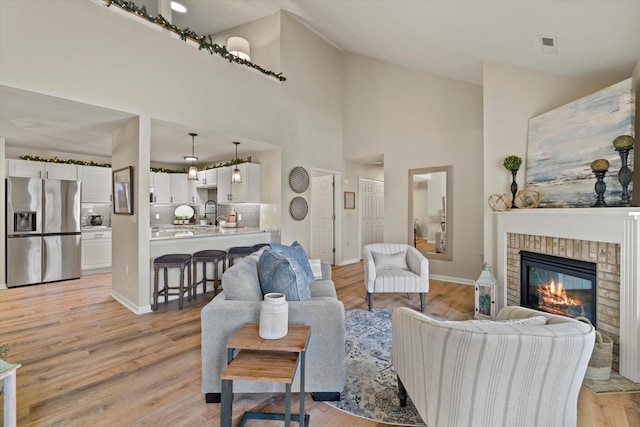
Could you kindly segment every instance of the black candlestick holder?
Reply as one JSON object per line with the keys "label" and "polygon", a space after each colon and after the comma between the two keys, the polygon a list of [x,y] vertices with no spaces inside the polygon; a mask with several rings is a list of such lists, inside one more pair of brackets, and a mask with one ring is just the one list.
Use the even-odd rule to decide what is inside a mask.
{"label": "black candlestick holder", "polygon": [[601,170],[599,171],[593,171],[596,178],[596,182],[594,188],[597,195],[596,203],[591,207],[606,207],[606,203],[604,199],[604,194],[606,190],[606,183],[604,182],[604,178],[607,170]]}
{"label": "black candlestick holder", "polygon": [[621,160],[622,166],[618,173],[618,179],[622,187],[621,202],[621,206],[630,206],[631,198],[628,189],[629,183],[631,182],[633,175],[627,164],[629,153],[633,147],[628,148],[616,149],[619,153]]}
{"label": "black candlestick holder", "polygon": [[514,169],[516,170],[511,170],[512,176],[512,181],[510,189],[512,194],[512,204],[511,209],[516,209],[518,208],[515,203],[515,200],[516,194],[518,190],[518,186],[516,181],[516,177],[518,170],[519,169]]}

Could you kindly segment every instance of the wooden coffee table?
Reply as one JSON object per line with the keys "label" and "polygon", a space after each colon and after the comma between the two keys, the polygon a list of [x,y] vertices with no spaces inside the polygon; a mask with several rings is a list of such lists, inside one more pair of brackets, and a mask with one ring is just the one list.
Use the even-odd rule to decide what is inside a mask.
{"label": "wooden coffee table", "polygon": [[[239,330],[227,344],[228,354],[228,365],[221,375],[222,382],[221,391],[221,410],[220,427],[232,427],[233,380],[240,380],[285,383],[285,413],[245,412],[238,426],[243,427],[247,419],[278,420],[283,420],[286,427],[290,426],[291,420],[296,421],[303,427],[308,424],[309,415],[304,415],[304,395],[305,355],[310,334],[310,326],[304,325],[288,325],[288,335],[280,339],[261,339],[258,333],[259,324],[249,323]],[[291,385],[299,362],[300,364],[300,407],[299,414],[291,414]],[[234,356],[235,350],[241,350]]]}

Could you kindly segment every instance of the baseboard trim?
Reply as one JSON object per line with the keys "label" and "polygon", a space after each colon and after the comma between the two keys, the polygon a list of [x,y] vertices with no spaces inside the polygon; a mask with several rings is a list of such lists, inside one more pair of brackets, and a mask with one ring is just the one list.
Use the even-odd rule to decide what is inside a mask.
{"label": "baseboard trim", "polygon": [[437,275],[430,275],[430,279],[443,281],[450,282],[458,284],[470,285],[474,285],[474,281],[469,279],[459,278],[447,276]]}
{"label": "baseboard trim", "polygon": [[149,313],[152,311],[150,304],[142,306],[138,306],[128,299],[115,291],[112,290],[110,294],[113,298],[135,314],[138,315]]}
{"label": "baseboard trim", "polygon": [[342,266],[348,265],[360,262],[360,259],[358,258],[355,259],[345,260],[342,261],[337,265]]}

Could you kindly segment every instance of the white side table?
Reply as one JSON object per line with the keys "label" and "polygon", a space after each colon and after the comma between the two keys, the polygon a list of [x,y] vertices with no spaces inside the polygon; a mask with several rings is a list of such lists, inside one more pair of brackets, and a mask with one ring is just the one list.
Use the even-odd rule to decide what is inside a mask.
{"label": "white side table", "polygon": [[0,380],[3,380],[4,390],[4,427],[16,427],[16,371],[22,365],[18,364],[12,364],[0,359]]}

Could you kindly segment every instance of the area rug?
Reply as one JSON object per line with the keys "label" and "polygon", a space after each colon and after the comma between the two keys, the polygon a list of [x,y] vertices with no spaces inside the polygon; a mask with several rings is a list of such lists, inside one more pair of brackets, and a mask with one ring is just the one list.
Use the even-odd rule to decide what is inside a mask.
{"label": "area rug", "polygon": [[359,309],[347,311],[345,320],[346,334],[346,357],[345,361],[346,379],[341,401],[326,403],[341,410],[360,417],[391,425],[414,426],[425,426],[411,400],[407,399],[407,407],[400,407],[397,395],[397,381],[395,372],[391,365],[391,309],[375,309],[371,312]]}

